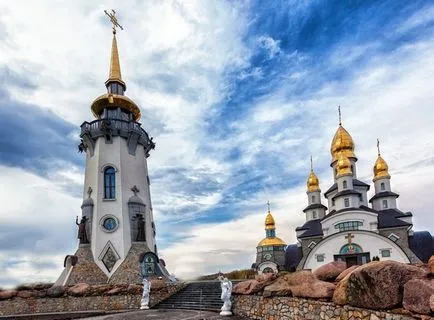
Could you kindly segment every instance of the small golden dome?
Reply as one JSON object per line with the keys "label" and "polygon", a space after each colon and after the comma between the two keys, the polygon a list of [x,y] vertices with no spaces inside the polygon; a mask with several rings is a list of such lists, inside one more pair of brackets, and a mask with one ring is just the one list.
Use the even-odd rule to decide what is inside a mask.
{"label": "small golden dome", "polygon": [[265,220],[265,228],[266,230],[271,229],[275,229],[275,222],[273,217],[269,211],[268,213]]}
{"label": "small golden dome", "polygon": [[107,93],[96,98],[92,103],[91,108],[92,112],[97,119],[100,116],[104,108],[115,108],[120,107],[127,110],[132,113],[135,121],[139,121],[141,114],[139,107],[130,99],[126,96],[109,93]]}
{"label": "small golden dome", "polygon": [[320,191],[319,184],[319,180],[315,174],[313,170],[311,170],[307,182],[307,188],[308,192],[311,192]]}
{"label": "small golden dome", "polygon": [[354,153],[355,146],[353,140],[351,136],[341,124],[338,128],[334,136],[331,144],[331,148],[332,162],[336,161],[339,154],[342,153],[347,157],[357,158]]}
{"label": "small golden dome", "polygon": [[337,156],[337,176],[347,175],[351,175],[352,174],[351,163],[347,156],[346,157],[345,153],[339,153]]}
{"label": "small golden dome", "polygon": [[373,180],[374,182],[379,179],[384,178],[390,178],[390,176],[388,170],[388,166],[384,159],[379,155],[374,165],[373,172],[374,170],[374,178]]}
{"label": "small golden dome", "polygon": [[257,247],[264,246],[284,245],[286,245],[284,241],[277,237],[268,237],[270,238],[265,238],[258,243]]}

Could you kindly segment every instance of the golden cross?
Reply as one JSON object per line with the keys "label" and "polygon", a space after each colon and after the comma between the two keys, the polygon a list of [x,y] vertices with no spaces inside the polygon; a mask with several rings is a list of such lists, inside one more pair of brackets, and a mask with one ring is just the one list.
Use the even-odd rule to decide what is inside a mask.
{"label": "golden cross", "polygon": [[377,144],[378,156],[380,156],[380,143],[378,137],[377,139]]}
{"label": "golden cross", "polygon": [[346,238],[348,240],[348,244],[352,244],[352,238],[355,238],[353,237],[355,236],[350,233],[349,232],[347,236],[345,236],[345,240]]}
{"label": "golden cross", "polygon": [[342,123],[341,118],[341,109],[339,104],[338,108],[339,118],[339,125],[343,124]]}
{"label": "golden cross", "polygon": [[313,165],[312,154],[310,157],[311,171],[313,171]]}
{"label": "golden cross", "polygon": [[112,22],[113,26],[112,25],[113,30],[113,34],[116,34],[116,27],[119,27],[122,31],[123,29],[123,27],[119,24],[117,19],[115,15],[116,14],[115,10],[112,9],[112,13],[107,12],[107,10],[104,10],[105,14],[109,17],[111,22]]}
{"label": "golden cross", "polygon": [[268,208],[268,213],[270,213],[270,203],[268,200],[267,204]]}

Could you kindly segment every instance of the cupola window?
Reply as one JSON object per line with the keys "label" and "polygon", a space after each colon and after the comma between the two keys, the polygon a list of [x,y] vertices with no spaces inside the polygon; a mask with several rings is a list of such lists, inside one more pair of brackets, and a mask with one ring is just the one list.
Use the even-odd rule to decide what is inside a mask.
{"label": "cupola window", "polygon": [[313,204],[314,202],[315,204],[315,197],[313,194],[311,198]]}
{"label": "cupola window", "polygon": [[343,189],[347,189],[347,182],[345,179],[343,182]]}
{"label": "cupola window", "polygon": [[383,200],[382,202],[383,206],[383,209],[387,209],[388,208],[388,204],[387,200]]}
{"label": "cupola window", "polygon": [[104,198],[107,199],[115,199],[115,170],[112,166],[105,168],[104,173]]}
{"label": "cupola window", "polygon": [[345,207],[349,207],[350,205],[350,203],[349,198],[344,198],[344,205]]}
{"label": "cupola window", "polygon": [[384,191],[385,189],[385,184],[383,181],[380,186],[381,191]]}
{"label": "cupola window", "polygon": [[358,230],[363,224],[362,222],[358,221],[347,221],[345,222],[339,223],[335,225],[335,229],[337,229],[341,232],[343,231]]}
{"label": "cupola window", "polygon": [[318,217],[317,212],[315,211],[312,212],[313,218],[313,219],[317,219]]}

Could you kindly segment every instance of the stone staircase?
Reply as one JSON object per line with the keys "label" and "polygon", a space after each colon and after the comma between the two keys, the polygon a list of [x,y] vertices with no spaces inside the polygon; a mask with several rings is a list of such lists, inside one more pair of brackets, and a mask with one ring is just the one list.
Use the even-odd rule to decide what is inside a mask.
{"label": "stone staircase", "polygon": [[[221,297],[221,290],[220,281],[196,281],[187,283],[186,287],[162,302],[156,307],[159,309],[187,309],[196,310],[219,311],[223,304]],[[232,281],[234,285],[240,281]]]}

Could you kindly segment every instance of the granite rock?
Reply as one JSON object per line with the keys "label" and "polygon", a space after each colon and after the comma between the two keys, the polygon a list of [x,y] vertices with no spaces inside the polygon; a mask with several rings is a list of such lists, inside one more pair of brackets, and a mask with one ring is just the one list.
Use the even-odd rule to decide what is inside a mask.
{"label": "granite rock", "polygon": [[63,286],[53,286],[47,290],[47,296],[53,298],[57,298],[63,296],[66,290],[67,289]]}
{"label": "granite rock", "polygon": [[430,299],[434,294],[434,280],[424,279],[415,279],[407,282],[404,286],[403,303],[403,307],[408,310],[421,314],[428,314],[431,312],[430,303]]}
{"label": "granite rock", "polygon": [[432,256],[431,257],[428,262],[428,266],[432,275],[434,275],[434,255]]}
{"label": "granite rock", "polygon": [[354,270],[339,282],[334,293],[333,300],[336,304],[342,305],[347,304],[358,307],[374,309],[389,309],[399,305],[402,301],[404,283],[412,279],[419,279],[427,277],[427,271],[421,268],[394,261],[388,260],[387,261],[371,262],[361,266]]}
{"label": "granite rock", "polygon": [[68,294],[72,296],[84,296],[90,293],[90,285],[86,283],[79,283],[69,288],[68,289]]}
{"label": "granite rock", "polygon": [[338,276],[335,280],[335,282],[339,282],[344,278],[350,273],[354,270],[358,268],[360,266],[358,265],[354,265],[346,269],[338,275]]}
{"label": "granite rock", "polygon": [[346,263],[342,261],[335,261],[331,262],[321,266],[313,271],[313,273],[319,280],[328,281],[334,281],[343,271],[347,269]]}
{"label": "granite rock", "polygon": [[434,312],[434,295],[431,295],[430,298],[430,306],[431,312]]}
{"label": "granite rock", "polygon": [[18,291],[16,290],[3,290],[5,291],[0,291],[0,300],[5,300],[13,298],[17,296]]}
{"label": "granite rock", "polygon": [[260,291],[266,286],[270,284],[276,279],[276,275],[272,273],[267,273],[269,274],[264,274],[256,276],[254,280],[250,280],[244,281],[239,283],[234,286],[232,292],[236,294],[249,294],[256,293]]}

